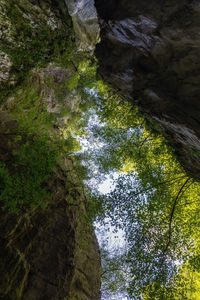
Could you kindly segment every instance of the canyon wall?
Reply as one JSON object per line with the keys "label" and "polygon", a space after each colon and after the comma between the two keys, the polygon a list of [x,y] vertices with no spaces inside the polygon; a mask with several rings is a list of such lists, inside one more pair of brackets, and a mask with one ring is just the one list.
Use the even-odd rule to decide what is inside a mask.
{"label": "canyon wall", "polygon": [[199,29],[200,25],[200,1],[196,0],[167,0],[163,1],[149,0],[134,1],[122,0],[112,0],[104,1],[96,0],[95,2],[101,27],[101,42],[97,45],[95,54],[99,60],[99,72],[111,85],[120,90],[123,95],[131,100],[134,105],[138,105],[141,111],[145,113],[151,125],[150,117],[157,125],[152,127],[162,132],[171,144],[185,169],[199,179],[200,163],[199,151],[200,147],[200,106],[199,102],[200,92],[200,63],[199,59],[200,41]]}
{"label": "canyon wall", "polygon": [[[55,151],[51,149],[53,137],[60,136],[68,127],[69,118],[73,118],[76,113],[81,97],[77,90],[68,86],[73,79],[75,68],[70,62],[70,54],[66,53],[65,58],[61,62],[60,58],[67,50],[67,46],[73,48],[74,35],[72,25],[67,6],[64,1],[10,0],[1,0],[0,7],[0,103],[0,205],[0,299],[5,300],[100,300],[100,257],[97,241],[92,226],[87,220],[87,202],[84,189],[75,163],[68,153],[62,154],[47,176],[45,166],[43,171],[42,162],[52,163]],[[48,117],[53,121],[48,128]],[[45,144],[48,152],[41,150]],[[54,149],[59,149],[55,142]],[[12,213],[7,213],[8,207]],[[36,185],[39,179],[40,183]]]}

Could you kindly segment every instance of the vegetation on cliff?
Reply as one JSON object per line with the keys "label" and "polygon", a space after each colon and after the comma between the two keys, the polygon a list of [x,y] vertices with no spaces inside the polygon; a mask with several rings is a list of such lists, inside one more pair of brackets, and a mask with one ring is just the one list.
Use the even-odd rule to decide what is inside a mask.
{"label": "vegetation on cliff", "polygon": [[[74,47],[73,36],[69,35],[66,41],[59,45],[55,44],[51,45],[54,51],[49,55],[47,60],[42,58],[35,63],[35,67],[25,72],[19,81],[12,85],[6,83],[2,93],[0,117],[0,186],[1,242],[0,251],[3,258],[0,262],[1,273],[0,288],[0,299],[27,299],[43,297],[45,299],[57,298],[67,299],[100,298],[100,263],[97,242],[92,229],[85,210],[86,202],[82,181],[87,177],[86,170],[74,153],[80,149],[79,143],[76,139],[76,135],[82,134],[87,119],[82,118],[81,111],[86,107],[90,106],[90,98],[85,89],[91,82],[90,77],[93,69],[96,75],[96,66],[91,67],[91,71],[87,74],[89,63],[86,57],[79,54]],[[83,276],[84,271],[88,277]],[[95,266],[95,270],[91,270]]]}

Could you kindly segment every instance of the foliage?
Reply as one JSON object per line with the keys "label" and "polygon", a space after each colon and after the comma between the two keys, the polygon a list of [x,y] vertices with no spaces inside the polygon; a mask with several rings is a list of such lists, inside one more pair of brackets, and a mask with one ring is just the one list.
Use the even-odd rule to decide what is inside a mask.
{"label": "foliage", "polygon": [[[26,48],[19,46],[16,51],[11,45],[1,45],[12,58],[14,74],[19,69],[18,82],[25,79],[25,73],[38,63],[40,67],[53,60],[55,64],[69,70],[73,75],[64,82],[57,84],[50,78],[45,82],[47,86],[54,88],[56,96],[62,104],[65,99],[65,91],[79,93],[81,101],[76,112],[66,109],[60,113],[60,117],[69,116],[66,128],[54,132],[52,127],[56,126],[56,116],[48,112],[47,107],[42,100],[42,95],[34,82],[25,81],[16,90],[17,105],[12,112],[19,125],[19,131],[14,139],[18,146],[12,154],[12,162],[0,164],[0,197],[5,209],[14,212],[37,205],[43,206],[50,196],[47,183],[59,159],[65,155],[70,156],[77,168],[78,176],[82,179],[87,177],[85,164],[95,169],[92,175],[107,174],[114,170],[121,174],[115,184],[115,189],[107,196],[88,194],[87,210],[89,220],[111,218],[113,225],[124,230],[126,234],[127,251],[124,255],[105,258],[107,270],[102,271],[106,286],[114,292],[118,289],[127,291],[132,299],[198,299],[199,280],[199,219],[199,183],[189,178],[177,161],[172,151],[165,141],[160,128],[150,128],[138,111],[118,93],[96,77],[97,63],[94,59],[90,60],[76,52],[72,38],[71,24],[66,24],[67,31],[63,29],[55,33],[45,23],[40,33],[33,36],[31,26],[25,22],[16,6],[8,5],[13,25],[17,16],[16,39],[17,43],[25,40]],[[80,145],[76,138],[80,135],[94,141],[98,145],[71,157],[74,152],[80,151]],[[98,115],[98,121],[88,125],[92,112]],[[111,277],[109,270],[113,270]]]}
{"label": "foliage", "polygon": [[[189,288],[189,283],[184,279],[187,273],[191,274],[190,267],[196,265],[193,277],[198,278],[199,244],[199,191],[200,185],[187,175],[177,161],[170,147],[159,132],[152,131],[138,112],[127,102],[101,83],[97,89],[98,105],[96,111],[100,120],[89,127],[94,140],[99,147],[92,147],[85,154],[90,165],[95,165],[99,172],[106,174],[112,171],[117,171],[121,174],[115,184],[115,189],[106,196],[97,196],[97,203],[102,202],[100,213],[100,218],[108,216],[112,219],[112,224],[125,231],[128,250],[124,257],[129,271],[129,285],[127,289],[132,299],[194,299],[196,291]],[[105,95],[101,93],[102,89]]]}
{"label": "foliage", "polygon": [[120,292],[120,294],[125,293],[128,285],[129,279],[129,272],[126,264],[123,260],[123,256],[122,256],[115,254],[115,256],[111,258],[105,249],[101,249],[101,258],[103,263],[102,268],[102,272],[101,276],[102,280],[102,291],[104,295],[110,296]]}
{"label": "foliage", "polygon": [[[7,96],[15,90],[21,83],[25,79],[29,76],[29,71],[34,67],[39,66],[41,67],[46,65],[50,62],[60,57],[67,48],[74,48],[72,23],[71,19],[67,13],[62,8],[62,13],[58,8],[63,4],[59,3],[54,3],[52,9],[53,13],[55,9],[55,15],[60,14],[61,20],[56,20],[59,25],[59,29],[53,27],[48,24],[45,11],[38,15],[38,8],[29,1],[21,1],[18,3],[14,0],[9,0],[4,2],[4,15],[9,17],[9,22],[6,21],[2,26],[6,28],[11,37],[8,39],[3,36],[0,42],[0,48],[10,57],[12,64],[10,74],[10,78],[12,78],[13,84],[2,86],[1,89],[0,102],[3,102]],[[53,4],[47,3],[47,6]]]}
{"label": "foliage", "polygon": [[46,203],[51,197],[51,195],[47,185],[47,181],[52,174],[52,171],[55,166],[57,157],[56,149],[53,149],[51,144],[48,138],[44,136],[41,137],[37,136],[33,136],[20,146],[19,150],[13,153],[15,161],[10,168],[3,163],[0,166],[1,192],[0,199],[3,203],[3,208],[8,210],[11,213],[19,213],[21,209],[32,208],[38,205],[44,208]]}
{"label": "foliage", "polygon": [[[81,183],[83,179],[87,178],[87,170],[81,163],[77,155],[71,155],[80,150],[80,145],[76,138],[77,135],[84,134],[83,128],[87,121],[87,112],[82,119],[83,112],[87,110],[92,103],[89,94],[86,90],[94,79],[96,75],[96,65],[91,65],[90,60],[81,58],[74,50],[73,45],[66,49],[64,53],[56,56],[55,61],[58,66],[62,64],[70,75],[64,82],[58,83],[49,75],[43,78],[43,87],[37,77],[37,70],[39,75],[40,68],[35,70],[35,72],[27,78],[15,92],[14,100],[10,109],[14,118],[18,124],[18,128],[14,139],[9,141],[17,149],[13,151],[10,161],[5,164],[1,164],[1,194],[0,199],[3,204],[3,208],[7,209],[11,212],[19,213],[21,210],[39,205],[44,207],[47,200],[51,198],[50,192],[47,185],[48,181],[54,170],[58,161],[62,161],[63,157],[68,156],[73,162],[74,169],[76,170],[76,176]],[[60,100],[58,91],[74,95],[74,98],[84,96],[82,103],[76,103],[74,110],[70,108],[64,112],[62,111],[56,113],[62,118],[68,114],[67,126],[58,127],[57,123],[56,114],[49,112],[43,98],[47,86],[54,91],[59,103]],[[9,129],[5,134],[10,134]],[[57,126],[57,130],[53,129]]]}

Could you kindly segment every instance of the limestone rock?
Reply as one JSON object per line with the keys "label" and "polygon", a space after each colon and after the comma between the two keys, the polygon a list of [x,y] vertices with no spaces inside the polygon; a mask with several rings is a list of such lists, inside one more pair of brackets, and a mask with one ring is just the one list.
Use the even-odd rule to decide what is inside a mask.
{"label": "limestone rock", "polygon": [[1,87],[7,89],[8,86],[18,82],[24,78],[24,74],[34,67],[36,63],[47,60],[50,54],[53,50],[55,46],[59,44],[61,40],[67,39],[69,32],[69,27],[66,22],[70,21],[68,12],[64,0],[63,3],[59,1],[52,1],[8,0],[2,0],[0,3],[0,81]]}
{"label": "limestone rock", "polygon": [[[66,158],[57,166],[48,182],[48,189],[52,191],[53,198],[48,201],[46,209],[42,209],[38,207],[22,212],[18,215],[9,214],[0,207],[0,252],[1,256],[0,263],[0,299],[17,300],[38,300],[43,299],[56,300],[60,299],[67,300],[100,300],[100,258],[97,241],[92,228],[89,228],[85,220],[84,216],[86,212],[84,191],[76,180],[75,172],[72,161]],[[15,161],[13,151],[19,147],[16,137],[18,136],[18,123],[6,112],[0,111],[0,161],[5,163],[9,160],[10,169],[12,166],[12,161]],[[69,198],[73,198],[74,205],[70,204]]]}

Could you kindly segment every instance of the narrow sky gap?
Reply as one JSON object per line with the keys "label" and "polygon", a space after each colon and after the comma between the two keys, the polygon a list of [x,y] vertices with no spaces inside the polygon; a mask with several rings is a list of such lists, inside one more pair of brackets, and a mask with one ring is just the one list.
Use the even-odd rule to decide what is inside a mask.
{"label": "narrow sky gap", "polygon": [[[100,248],[106,245],[106,249],[110,254],[111,258],[114,253],[119,253],[124,251],[126,242],[125,239],[125,233],[122,229],[118,229],[111,224],[111,220],[107,217],[105,221],[106,225],[103,225],[97,222],[94,223],[95,232],[97,237]],[[89,150],[94,149],[98,149],[106,145],[99,142],[93,138],[91,130],[91,126],[97,125],[99,126],[103,126],[106,124],[100,124],[98,116],[92,110],[92,114],[90,117],[87,125],[87,129],[89,133],[89,138],[78,137],[77,139],[81,145],[81,150],[77,153],[82,153]],[[90,179],[87,184],[93,192],[95,186],[95,190],[104,195],[108,194],[113,191],[116,185],[115,182],[120,176],[120,172],[111,172],[105,176],[104,180],[99,182],[94,178]],[[102,300],[128,300],[128,297],[123,293],[118,293],[111,295],[109,295],[102,290]],[[96,177],[101,177],[101,174],[99,174],[98,168],[93,165],[93,173],[95,173]]]}

